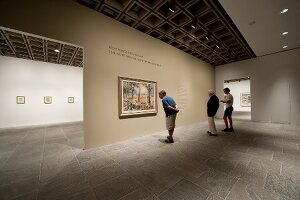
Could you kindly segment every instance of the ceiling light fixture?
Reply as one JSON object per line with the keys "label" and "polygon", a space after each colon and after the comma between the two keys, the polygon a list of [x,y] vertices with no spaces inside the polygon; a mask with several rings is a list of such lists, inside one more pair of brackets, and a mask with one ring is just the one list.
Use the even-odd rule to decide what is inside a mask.
{"label": "ceiling light fixture", "polygon": [[284,9],[279,13],[283,14],[287,12],[289,10],[286,8]]}
{"label": "ceiling light fixture", "polygon": [[216,46],[219,50],[220,47],[217,45]]}
{"label": "ceiling light fixture", "polygon": [[193,25],[190,26],[194,29],[197,28]]}
{"label": "ceiling light fixture", "polygon": [[55,49],[54,52],[58,53],[61,52],[57,49]]}
{"label": "ceiling light fixture", "polygon": [[287,32],[283,32],[282,35],[287,35],[289,33]]}
{"label": "ceiling light fixture", "polygon": [[286,46],[281,47],[283,48],[284,48],[284,49],[288,47],[289,46],[284,45]]}
{"label": "ceiling light fixture", "polygon": [[205,36],[206,40],[210,40],[209,39],[206,35],[206,38]]}
{"label": "ceiling light fixture", "polygon": [[174,13],[175,11],[173,9],[169,8],[170,11]]}

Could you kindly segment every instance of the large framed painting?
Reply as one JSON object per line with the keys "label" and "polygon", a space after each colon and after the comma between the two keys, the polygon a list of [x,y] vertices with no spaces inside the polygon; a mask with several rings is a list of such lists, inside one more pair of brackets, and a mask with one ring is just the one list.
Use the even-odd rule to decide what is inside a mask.
{"label": "large framed painting", "polygon": [[241,96],[241,103],[240,101],[241,107],[251,107],[251,97],[250,93],[242,93],[240,94]]}
{"label": "large framed painting", "polygon": [[153,81],[150,81],[138,79],[119,77],[119,117],[122,118],[136,117],[156,115],[157,113],[157,83]]}

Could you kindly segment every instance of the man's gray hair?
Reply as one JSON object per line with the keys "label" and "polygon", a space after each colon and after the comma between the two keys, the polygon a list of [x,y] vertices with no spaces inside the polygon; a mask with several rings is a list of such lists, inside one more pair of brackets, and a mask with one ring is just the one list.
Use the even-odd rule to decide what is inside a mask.
{"label": "man's gray hair", "polygon": [[213,94],[214,96],[215,92],[215,91],[211,89],[207,91],[210,93],[208,94]]}

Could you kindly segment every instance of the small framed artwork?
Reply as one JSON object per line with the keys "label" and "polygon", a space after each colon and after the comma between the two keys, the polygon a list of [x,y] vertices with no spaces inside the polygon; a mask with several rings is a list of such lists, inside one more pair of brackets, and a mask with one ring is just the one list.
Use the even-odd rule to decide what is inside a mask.
{"label": "small framed artwork", "polygon": [[124,77],[119,77],[119,118],[127,118],[132,117],[149,116],[156,115],[157,111],[157,91],[156,87],[157,83],[153,81],[143,80],[139,79],[135,79]]}
{"label": "small framed artwork", "polygon": [[25,104],[25,96],[17,96],[16,100],[17,104]]}
{"label": "small framed artwork", "polygon": [[74,103],[74,97],[68,97],[68,103]]}
{"label": "small framed artwork", "polygon": [[251,97],[250,93],[243,93],[239,94],[241,95],[241,102],[240,102],[242,107],[251,107]]}
{"label": "small framed artwork", "polygon": [[47,104],[52,104],[52,97],[50,96],[45,96],[44,99],[44,103]]}

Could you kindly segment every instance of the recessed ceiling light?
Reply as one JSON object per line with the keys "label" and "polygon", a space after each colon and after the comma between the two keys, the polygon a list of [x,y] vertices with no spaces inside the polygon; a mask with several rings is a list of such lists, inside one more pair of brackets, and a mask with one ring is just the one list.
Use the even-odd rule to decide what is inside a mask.
{"label": "recessed ceiling light", "polygon": [[217,45],[216,46],[217,48],[221,48]]}
{"label": "recessed ceiling light", "polygon": [[284,9],[280,12],[282,14],[287,12],[289,10],[286,8]]}
{"label": "recessed ceiling light", "polygon": [[174,13],[175,11],[173,9],[169,8],[170,11]]}
{"label": "recessed ceiling light", "polygon": [[53,50],[57,53],[61,52],[57,49]]}
{"label": "recessed ceiling light", "polygon": [[282,35],[284,35],[288,34],[288,32],[283,32]]}
{"label": "recessed ceiling light", "polygon": [[205,36],[206,40],[210,40],[209,39],[206,35],[206,38]]}
{"label": "recessed ceiling light", "polygon": [[281,47],[283,48],[284,48],[284,49],[288,47],[289,46],[284,45],[286,46]]}
{"label": "recessed ceiling light", "polygon": [[197,28],[193,25],[190,26],[194,29]]}

